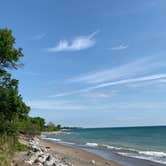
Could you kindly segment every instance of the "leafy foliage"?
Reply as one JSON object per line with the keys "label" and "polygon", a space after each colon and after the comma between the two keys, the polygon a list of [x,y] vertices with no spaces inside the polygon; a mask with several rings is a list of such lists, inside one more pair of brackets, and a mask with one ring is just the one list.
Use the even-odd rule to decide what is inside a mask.
{"label": "leafy foliage", "polygon": [[[6,165],[4,166],[10,165],[10,160],[15,150],[21,148],[18,144],[17,135],[17,122],[21,119],[26,119],[28,115],[28,113],[30,109],[23,101],[21,96],[18,91],[18,80],[12,78],[11,74],[9,73],[9,69],[16,69],[19,67],[19,63],[18,63],[21,57],[23,56],[21,47],[20,49],[19,47],[18,49],[14,47],[15,43],[15,39],[12,35],[12,31],[8,29],[0,29],[0,165]],[[17,144],[17,149],[16,147]]]}
{"label": "leafy foliage", "polygon": [[53,123],[45,124],[45,120],[41,117],[37,117],[33,118],[28,116],[30,109],[24,102],[20,94],[19,95],[18,87],[19,81],[13,78],[9,71],[12,69],[17,69],[20,65],[20,58],[23,57],[22,48],[15,48],[15,39],[12,34],[12,31],[8,29],[0,29],[0,165],[6,165],[4,166],[10,165],[8,159],[10,159],[15,150],[22,150],[27,148],[18,143],[17,134],[20,132],[25,134],[32,135],[40,134],[40,132],[46,130],[51,131],[58,130],[61,128],[60,126],[56,127]]}
{"label": "leafy foliage", "polygon": [[15,68],[15,69],[19,66],[18,64],[19,58],[23,56],[22,51],[21,47],[20,49],[19,47],[18,49],[14,47],[15,41],[15,39],[12,35],[12,31],[6,28],[7,29],[0,29],[0,67],[3,68]]}

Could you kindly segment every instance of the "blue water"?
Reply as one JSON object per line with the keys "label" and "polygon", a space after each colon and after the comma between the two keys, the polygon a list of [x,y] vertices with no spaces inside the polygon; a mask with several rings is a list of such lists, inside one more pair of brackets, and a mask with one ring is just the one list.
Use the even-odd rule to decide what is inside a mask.
{"label": "blue water", "polygon": [[96,151],[103,150],[107,149],[108,154],[110,151],[116,154],[132,158],[142,159],[155,162],[155,163],[159,163],[166,164],[166,127],[129,127],[127,128],[107,128],[85,129],[81,129],[67,130],[57,135],[51,135],[47,136],[47,137],[59,142],[67,143],[75,145],[78,145],[82,147],[88,147],[92,149],[92,150],[96,149]]}

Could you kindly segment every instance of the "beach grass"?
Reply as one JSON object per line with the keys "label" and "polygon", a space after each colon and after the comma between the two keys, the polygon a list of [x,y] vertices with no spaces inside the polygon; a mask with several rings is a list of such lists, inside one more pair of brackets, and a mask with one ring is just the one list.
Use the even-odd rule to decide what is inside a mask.
{"label": "beach grass", "polygon": [[17,152],[20,151],[25,151],[29,150],[29,147],[25,145],[19,143],[17,138],[18,137],[14,136],[1,135],[0,138],[0,166],[10,166],[14,155],[16,151]]}
{"label": "beach grass", "polygon": [[6,166],[10,165],[12,157],[14,154],[14,150],[15,138],[13,136],[1,135],[0,138],[0,165],[2,166]]}

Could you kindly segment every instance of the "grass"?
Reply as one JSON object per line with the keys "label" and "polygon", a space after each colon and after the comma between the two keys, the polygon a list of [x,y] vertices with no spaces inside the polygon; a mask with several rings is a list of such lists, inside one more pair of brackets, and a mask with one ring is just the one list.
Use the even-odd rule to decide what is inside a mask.
{"label": "grass", "polygon": [[15,152],[18,151],[25,151],[29,150],[29,147],[25,145],[19,143],[17,137],[15,136],[0,135],[0,166],[11,166],[11,162]]}
{"label": "grass", "polygon": [[10,165],[12,157],[14,154],[14,146],[16,141],[14,136],[9,137],[9,136],[4,135],[0,135],[0,165],[2,166],[6,166]]}
{"label": "grass", "polygon": [[15,146],[15,151],[21,152],[22,151],[26,151],[30,150],[30,147],[26,146],[28,145],[21,144],[18,142]]}

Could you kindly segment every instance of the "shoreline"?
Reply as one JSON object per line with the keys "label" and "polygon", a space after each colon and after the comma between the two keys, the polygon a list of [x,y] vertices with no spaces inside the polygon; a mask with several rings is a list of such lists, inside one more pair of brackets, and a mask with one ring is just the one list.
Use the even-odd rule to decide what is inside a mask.
{"label": "shoreline", "polygon": [[[118,165],[129,166],[157,166],[165,166],[166,164],[162,160],[158,161],[156,160],[160,157],[158,157],[160,154],[161,156],[160,151],[157,159],[153,160],[153,158],[151,158],[149,159],[148,157],[156,156],[156,153],[158,153],[158,152],[154,153],[155,151],[145,151],[147,150],[141,151],[130,149],[125,149],[123,148],[119,150],[119,149],[110,148],[106,148],[101,146],[96,143],[92,143],[91,142],[92,146],[89,146],[84,143],[84,144],[71,143],[67,141],[66,143],[64,138],[63,140],[63,137],[61,141],[61,137],[57,137],[55,138],[50,137],[50,139],[46,137],[46,140],[44,137],[44,141],[52,143],[52,144],[69,148],[71,148],[79,150],[84,151],[84,153],[88,153],[89,152],[99,157],[100,157],[106,161],[109,161],[114,163]],[[143,156],[139,157],[139,152],[144,153],[145,153],[145,155],[145,156],[141,155]],[[129,150],[132,155],[126,155],[124,154],[129,153]],[[137,156],[132,157],[135,153]],[[151,156],[147,153],[152,153],[152,154]],[[146,156],[146,154],[147,154],[149,155]],[[153,156],[153,153],[155,154]],[[46,135],[48,136],[47,133]],[[64,139],[64,143],[63,141]]]}
{"label": "shoreline", "polygon": [[[36,166],[40,163],[36,164],[35,165],[37,159],[37,162],[41,160],[41,156],[44,156],[45,160],[47,155],[51,156],[52,160],[57,162],[56,165],[45,165],[44,162],[40,165],[43,166],[59,166],[59,162],[62,166],[93,166],[91,165],[101,166],[153,166],[165,166],[165,164],[159,163],[146,159],[134,157],[135,158],[128,156],[122,155],[111,149],[98,148],[86,146],[83,146],[75,144],[71,144],[67,142],[62,142],[57,139],[54,140],[40,137],[43,135],[57,134],[60,132],[46,132],[48,133],[43,133],[39,136],[34,137],[30,140],[25,136],[20,137],[19,142],[22,144],[30,145],[31,149],[29,152],[18,152],[14,160],[16,164],[11,166],[27,166],[33,165],[31,166]],[[29,163],[30,159],[35,164],[29,164],[27,165],[27,160]],[[37,154],[37,158],[36,157]]]}
{"label": "shoreline", "polygon": [[[69,146],[47,140],[39,139],[35,139],[39,141],[35,144],[32,144],[33,141],[28,142],[24,140],[21,140],[21,142],[27,144],[31,143],[31,147],[36,148],[36,145],[40,147],[42,152],[43,150],[41,149],[46,149],[44,156],[49,154],[54,160],[59,162],[63,166],[93,166],[91,165],[100,166],[123,166],[114,161],[105,159],[104,158],[97,155],[92,152],[90,152],[80,149],[73,147],[69,147]],[[13,163],[18,166],[31,166],[29,165],[35,166],[39,164],[40,163],[36,163],[36,161],[39,161],[41,155],[39,152],[41,150],[37,151],[35,150],[33,153],[32,150],[29,152],[18,152],[15,156]],[[38,158],[34,159],[34,155],[35,157],[38,152],[39,154]],[[51,164],[47,166],[52,166]],[[33,158],[33,162],[32,160]]]}
{"label": "shoreline", "polygon": [[[41,139],[40,141],[42,145],[47,146],[49,146],[52,151],[57,154],[58,153],[65,156],[66,157],[70,159],[74,166],[89,166],[93,165],[102,166],[122,166],[122,165],[112,160],[107,160],[100,156],[95,154],[96,153],[86,151],[86,150],[79,149],[75,147],[71,147],[66,145],[55,142],[54,142],[47,140],[43,140]],[[94,165],[92,161],[95,161],[95,163]]]}
{"label": "shoreline", "polygon": [[[109,154],[113,157],[107,156],[107,151],[105,154],[105,151],[97,151],[90,148],[82,148],[73,146],[69,144],[70,145],[62,144],[64,143],[55,142],[51,140],[41,140],[44,144],[45,145],[52,146],[59,150],[62,150],[62,154],[63,153],[63,148],[66,153],[67,151],[72,154],[72,157],[75,156],[73,159],[79,160],[83,157],[83,161],[87,161],[88,162],[80,163],[76,163],[76,166],[92,166],[93,164],[91,162],[93,159],[96,163],[94,165],[101,166],[157,166],[165,166],[165,164],[155,162],[144,159],[139,158],[135,158],[121,155],[111,152],[111,154]],[[80,157],[79,155],[77,159],[77,155],[80,154]]]}

